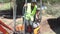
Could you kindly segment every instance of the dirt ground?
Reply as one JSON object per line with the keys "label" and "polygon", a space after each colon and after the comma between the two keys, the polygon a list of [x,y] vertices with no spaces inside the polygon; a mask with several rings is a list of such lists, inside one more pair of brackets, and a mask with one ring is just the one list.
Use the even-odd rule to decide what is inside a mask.
{"label": "dirt ground", "polygon": [[[48,16],[50,17],[42,16],[42,19],[40,25],[41,26],[40,31],[41,34],[55,34],[57,33],[53,31],[50,27],[47,21],[47,19],[53,18],[55,17]],[[1,17],[0,16],[0,20],[2,20],[2,21],[13,29],[14,23],[13,24],[13,19],[9,19]],[[17,24],[21,24],[23,22],[22,19],[23,18],[17,18],[16,21]],[[11,34],[13,33],[13,31],[11,31],[6,28],[5,29]]]}

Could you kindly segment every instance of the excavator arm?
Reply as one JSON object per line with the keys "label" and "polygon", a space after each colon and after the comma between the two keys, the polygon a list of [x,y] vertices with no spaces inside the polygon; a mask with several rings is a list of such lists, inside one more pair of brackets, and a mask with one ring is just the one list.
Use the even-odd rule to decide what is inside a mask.
{"label": "excavator arm", "polygon": [[0,20],[0,25],[1,25],[9,29],[10,30],[11,30],[13,29],[8,26],[9,25],[3,24],[5,23]]}

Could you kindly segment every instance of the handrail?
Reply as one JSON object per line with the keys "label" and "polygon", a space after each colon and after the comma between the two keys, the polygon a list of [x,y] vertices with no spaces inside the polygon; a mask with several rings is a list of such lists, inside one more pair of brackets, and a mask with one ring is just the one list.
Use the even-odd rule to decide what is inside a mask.
{"label": "handrail", "polygon": [[13,16],[14,28],[14,33],[16,33],[16,9],[17,5],[16,4],[16,0],[14,0],[13,3],[14,4],[13,7]]}

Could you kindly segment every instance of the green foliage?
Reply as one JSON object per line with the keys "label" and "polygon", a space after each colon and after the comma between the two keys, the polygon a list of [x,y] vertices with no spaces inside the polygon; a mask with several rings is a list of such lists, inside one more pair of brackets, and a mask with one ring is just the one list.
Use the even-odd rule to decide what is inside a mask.
{"label": "green foliage", "polygon": [[8,2],[12,1],[10,0],[4,0],[5,3]]}
{"label": "green foliage", "polygon": [[0,10],[7,10],[11,8],[11,7],[10,3],[6,3],[1,6],[0,4]]}
{"label": "green foliage", "polygon": [[0,3],[4,1],[2,0],[0,0]]}
{"label": "green foliage", "polygon": [[0,3],[6,3],[12,1],[10,0],[0,0]]}

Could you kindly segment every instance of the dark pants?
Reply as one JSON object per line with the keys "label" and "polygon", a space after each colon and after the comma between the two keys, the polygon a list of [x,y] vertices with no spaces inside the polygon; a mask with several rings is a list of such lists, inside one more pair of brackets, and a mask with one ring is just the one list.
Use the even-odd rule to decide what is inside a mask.
{"label": "dark pants", "polygon": [[[24,20],[25,28],[25,33],[32,33],[33,31],[33,27],[32,26],[33,22],[25,19],[22,20]],[[32,31],[30,32],[27,31],[29,26],[30,28],[31,26]]]}

